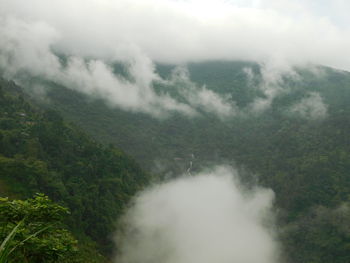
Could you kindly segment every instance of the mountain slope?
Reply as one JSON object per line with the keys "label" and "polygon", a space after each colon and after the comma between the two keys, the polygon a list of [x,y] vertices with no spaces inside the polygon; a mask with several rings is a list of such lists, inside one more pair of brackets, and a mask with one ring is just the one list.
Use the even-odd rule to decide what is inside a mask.
{"label": "mountain slope", "polygon": [[[213,114],[203,112],[200,116],[192,118],[175,113],[166,119],[157,119],[141,113],[132,113],[107,107],[102,101],[95,100],[55,85],[49,92],[50,103],[65,116],[85,129],[98,140],[117,145],[136,158],[148,170],[154,170],[164,175],[173,176],[220,163],[227,163],[238,167],[244,171],[245,180],[252,180],[251,174],[256,175],[260,184],[272,188],[276,194],[276,205],[279,209],[279,224],[286,254],[291,262],[348,262],[350,244],[348,227],[349,217],[349,208],[350,186],[350,144],[348,138],[350,131],[350,74],[326,68],[318,68],[317,72],[303,69],[296,70],[297,76],[282,76],[278,83],[264,83],[264,72],[258,65],[241,62],[208,62],[188,65],[189,73],[192,82],[202,85],[224,96],[229,95],[242,113],[232,117],[220,118]],[[271,87],[276,92],[270,106],[258,112],[250,111],[252,105],[258,101],[269,102],[269,94],[265,91]],[[173,66],[158,66],[158,71],[163,78],[170,78]],[[170,91],[175,97],[177,87]],[[163,87],[155,86],[159,91]]]}
{"label": "mountain slope", "polygon": [[69,208],[71,213],[67,224],[73,232],[82,237],[87,236],[97,242],[104,251],[110,251],[111,247],[110,236],[113,232],[115,223],[131,196],[148,182],[149,176],[143,172],[133,159],[122,152],[111,146],[107,147],[97,143],[77,128],[67,124],[57,112],[49,109],[43,109],[28,100],[28,96],[23,93],[21,89],[12,82],[1,80],[0,89],[0,196],[7,195],[24,198],[30,197],[37,192],[44,193],[57,202]]}

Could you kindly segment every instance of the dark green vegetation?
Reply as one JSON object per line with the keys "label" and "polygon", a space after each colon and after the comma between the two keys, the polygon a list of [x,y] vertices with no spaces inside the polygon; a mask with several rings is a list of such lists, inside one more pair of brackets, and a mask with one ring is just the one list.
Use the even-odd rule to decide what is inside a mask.
{"label": "dark green vegetation", "polygon": [[[141,113],[131,113],[106,107],[103,101],[95,100],[51,83],[40,83],[50,87],[46,98],[51,102],[44,106],[35,105],[13,82],[1,81],[0,100],[0,195],[27,199],[37,192],[43,192],[56,202],[70,209],[71,213],[64,222],[80,241],[81,258],[88,262],[98,262],[102,260],[96,253],[92,240],[108,251],[110,247],[109,236],[114,230],[114,223],[132,195],[150,179],[129,156],[111,146],[107,147],[95,142],[78,129],[66,123],[57,112],[84,129],[98,141],[107,145],[113,144],[131,155],[147,170],[166,176],[176,176],[186,172],[191,166],[191,173],[218,164],[231,164],[240,169],[244,181],[257,180],[259,184],[273,189],[276,194],[276,207],[278,211],[278,225],[285,255],[289,263],[345,263],[350,262],[350,98],[350,74],[321,67],[322,75],[299,69],[299,78],[283,77],[283,92],[278,92],[269,109],[255,114],[249,112],[249,107],[257,98],[267,99],[262,90],[257,87],[263,83],[259,66],[251,63],[231,62],[212,62],[188,65],[191,81],[224,95],[229,95],[238,106],[240,115],[222,119],[211,113],[201,112],[200,116],[193,118],[174,113],[170,117],[160,120]],[[327,115],[317,117],[320,112],[303,108],[304,115],[290,109],[308,99],[316,106],[322,101],[327,107]],[[163,78],[170,78],[172,67],[162,65],[157,68]],[[183,99],[174,87],[166,87],[168,92],[179,99]],[[243,68],[250,68],[251,78],[244,72]],[[159,92],[165,89],[158,84],[155,88]],[[126,73],[120,68],[116,68],[116,72]]]}
{"label": "dark green vegetation", "polygon": [[[303,70],[299,70],[299,78],[285,77],[283,81],[284,92],[279,93],[273,101],[270,108],[258,114],[244,114],[223,120],[212,114],[202,113],[201,117],[191,118],[174,113],[170,118],[159,120],[141,113],[137,114],[109,108],[101,101],[94,101],[84,96],[60,87],[53,87],[49,92],[50,103],[67,118],[83,128],[101,142],[114,144],[136,158],[145,169],[156,171],[162,174],[175,175],[185,172],[193,161],[193,171],[216,164],[233,164],[241,169],[244,175],[255,174],[260,184],[272,188],[276,194],[276,205],[279,211],[278,223],[286,257],[293,263],[309,262],[320,263],[343,263],[350,262],[350,217],[349,213],[350,183],[350,74],[322,68],[322,75]],[[193,81],[222,94],[230,95],[244,113],[255,98],[266,98],[258,86],[263,82],[258,65],[248,63],[215,62],[189,65],[190,76]],[[327,108],[327,115],[321,118],[314,118],[291,112],[291,108],[315,93],[319,94]],[[163,77],[167,78],[170,74],[172,66],[159,66],[158,70]],[[250,67],[255,76],[250,80],[242,70],[246,67]]]}
{"label": "dark green vegetation", "polygon": [[36,195],[35,198],[23,201],[19,200],[15,200],[11,201],[6,198],[0,199],[0,239],[4,241],[0,250],[0,263],[13,262],[82,262],[77,249],[77,242],[71,234],[61,225],[65,215],[69,213],[67,209],[50,201],[47,196],[41,195]]}
{"label": "dark green vegetation", "polygon": [[0,196],[8,196],[18,198],[28,198],[39,192],[47,194],[54,201],[68,208],[71,212],[64,222],[80,241],[81,251],[85,253],[90,262],[101,262],[101,257],[96,251],[95,244],[105,252],[110,252],[111,246],[110,234],[113,234],[115,222],[130,198],[146,183],[149,177],[141,170],[134,160],[112,146],[105,147],[90,138],[78,129],[66,123],[58,113],[49,109],[44,109],[31,103],[21,89],[12,82],[1,80],[0,85]]}

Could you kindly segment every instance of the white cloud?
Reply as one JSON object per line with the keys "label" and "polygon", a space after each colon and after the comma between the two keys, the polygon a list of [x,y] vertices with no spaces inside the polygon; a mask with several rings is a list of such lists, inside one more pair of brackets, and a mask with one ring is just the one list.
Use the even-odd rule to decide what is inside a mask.
{"label": "white cloud", "polygon": [[[56,29],[62,36],[55,47],[77,55],[94,55],[99,57],[109,58],[114,55],[119,46],[132,44],[137,46],[154,61],[171,63],[210,59],[238,59],[260,61],[276,59],[291,63],[300,63],[309,62],[317,64],[323,64],[350,70],[350,59],[346,55],[350,41],[349,27],[345,27],[333,19],[338,14],[344,13],[349,4],[344,1],[328,1],[329,16],[315,1],[292,1],[288,0],[278,1],[246,1],[245,6],[234,1],[215,1],[127,0],[114,1],[110,0],[99,1],[93,0],[33,0],[24,2],[20,0],[0,0],[1,14],[10,14],[26,20],[44,21]],[[294,14],[286,10],[295,10]]]}
{"label": "white cloud", "polygon": [[323,101],[323,100],[319,93],[314,92],[310,92],[307,97],[302,99],[302,100],[291,107],[290,112],[294,114],[296,114],[304,118],[308,119],[317,120],[324,119],[328,114],[328,108]]}
{"label": "white cloud", "polygon": [[174,88],[176,88],[179,93],[188,104],[196,108],[206,112],[213,113],[222,118],[225,118],[231,116],[235,116],[238,112],[236,105],[230,100],[232,98],[228,95],[220,95],[206,88],[205,86],[199,87],[194,83],[190,79],[189,73],[187,69],[180,66],[175,68],[172,72],[170,81],[168,80],[167,84]]}
{"label": "white cloud", "polygon": [[[260,65],[261,73],[261,80],[257,87],[254,87],[261,90],[263,97],[257,97],[246,107],[245,112],[251,114],[259,114],[270,108],[271,105],[276,97],[282,93],[286,93],[290,90],[284,85],[285,78],[291,79],[298,80],[300,77],[293,67],[287,64],[283,63],[283,61],[270,61],[269,63]],[[247,67],[242,70],[246,74],[248,81],[248,85],[253,86],[253,81],[255,77],[254,73],[252,69]]]}
{"label": "white cloud", "polygon": [[56,56],[52,54],[50,47],[59,37],[58,33],[53,28],[42,22],[28,24],[13,18],[6,18],[0,17],[0,66],[5,67],[5,72],[8,77],[13,77],[19,73],[27,72],[29,68],[31,74],[35,76],[41,75],[44,76],[51,77],[59,70],[60,64]]}
{"label": "white cloud", "polygon": [[69,88],[74,89],[95,97],[104,99],[108,104],[127,110],[147,113],[157,117],[163,117],[172,111],[177,111],[186,115],[192,115],[197,114],[195,109],[190,106],[179,102],[166,95],[157,95],[152,88],[152,83],[160,78],[155,73],[152,61],[138,50],[130,46],[127,48],[132,49],[128,55],[117,59],[126,63],[130,74],[134,81],[130,81],[116,76],[110,66],[101,60],[97,59],[90,59],[88,62],[81,58],[73,56],[68,57],[65,67],[59,60],[59,58],[51,51],[51,46],[59,37],[56,31],[45,23],[40,22],[30,23],[26,23],[20,20],[12,18],[0,19],[0,33],[2,37],[0,40],[0,66],[6,78],[14,79],[21,81],[25,84],[33,77],[38,77],[64,85]]}
{"label": "white cloud", "polygon": [[[347,14],[349,3],[343,0],[328,1],[300,0],[262,0],[258,1],[240,0],[208,0],[204,1],[192,0],[52,0],[0,0],[1,37],[0,42],[0,62],[8,75],[13,77],[23,72],[64,82],[69,86],[71,81],[77,89],[103,98],[110,104],[129,110],[146,112],[157,117],[172,110],[195,116],[197,107],[223,116],[235,113],[235,106],[228,103],[228,98],[222,97],[204,87],[195,89],[195,93],[187,91],[188,101],[194,105],[185,105],[165,95],[159,96],[153,91],[152,84],[156,81],[161,81],[154,70],[154,62],[182,63],[215,59],[256,61],[264,66],[265,84],[261,86],[266,98],[258,100],[250,106],[255,111],[266,109],[280,91],[278,80],[283,74],[289,74],[294,66],[322,64],[350,71],[350,57],[346,56],[350,42],[350,20]],[[134,81],[128,81],[113,75],[109,64],[115,61],[121,61],[127,64]],[[63,52],[71,58],[68,69],[64,69],[52,51]],[[85,63],[86,57],[90,58],[90,63]]]}
{"label": "white cloud", "polygon": [[143,192],[134,200],[134,204],[124,218],[126,228],[123,235],[117,237],[120,254],[114,261],[123,263],[128,262],[140,263],[142,262],[185,263],[238,262],[261,263],[274,263],[278,261],[279,250],[273,232],[272,214],[271,209],[274,195],[271,190],[260,188],[255,188],[251,190],[244,190],[238,181],[236,172],[225,167],[218,167],[211,172],[202,173],[194,177],[185,177],[155,186]]}

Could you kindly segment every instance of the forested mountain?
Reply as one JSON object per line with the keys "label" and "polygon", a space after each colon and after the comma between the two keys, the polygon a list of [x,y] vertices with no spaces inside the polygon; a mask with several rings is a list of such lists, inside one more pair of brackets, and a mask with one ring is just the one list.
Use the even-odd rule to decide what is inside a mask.
{"label": "forested mountain", "polygon": [[270,0],[103,0],[0,0],[0,263],[24,262],[115,263],[350,263],[350,55],[350,1]]}
{"label": "forested mountain", "polygon": [[[344,263],[350,261],[349,201],[350,195],[350,144],[349,140],[350,128],[350,73],[319,67],[313,70],[296,69],[293,75],[280,76],[279,82],[264,84],[264,73],[258,64],[243,62],[207,62],[187,65],[190,79],[185,83],[176,83],[168,88],[155,83],[155,89],[159,92],[166,92],[179,99],[185,99],[176,91],[183,85],[204,85],[208,89],[228,98],[237,108],[238,114],[222,118],[212,113],[202,112],[199,116],[190,117],[175,113],[165,118],[158,119],[142,113],[131,113],[106,106],[103,101],[95,100],[57,85],[50,84],[51,88],[48,92],[49,104],[59,111],[68,119],[76,123],[101,142],[114,144],[136,158],[145,169],[166,176],[176,176],[183,173],[190,173],[215,164],[231,164],[241,169],[247,180],[256,179],[260,184],[272,188],[276,194],[276,206],[279,211],[278,222],[285,253],[290,262],[335,262]],[[158,65],[157,70],[164,79],[170,79],[175,67],[167,65]],[[267,102],[268,107],[259,111],[252,110],[255,102]],[[269,92],[265,89],[272,85],[274,97],[270,101]]]}
{"label": "forested mountain", "polygon": [[[199,109],[199,115],[189,116],[174,112],[167,116],[158,118],[144,113],[129,112],[107,106],[103,100],[95,99],[54,83],[36,79],[30,80],[45,87],[46,92],[43,97],[31,92],[31,83],[23,90],[12,82],[1,79],[0,102],[0,195],[26,199],[38,191],[44,193],[60,204],[69,208],[71,213],[66,222],[70,229],[84,244],[88,236],[97,243],[104,253],[111,250],[110,236],[114,230],[114,224],[131,197],[151,180],[151,172],[161,178],[175,177],[184,174],[194,174],[202,169],[219,164],[229,164],[240,170],[243,181],[256,183],[273,189],[276,194],[276,208],[278,212],[278,229],[286,261],[291,263],[304,262],[350,262],[350,210],[349,206],[350,190],[350,105],[350,74],[328,68],[317,67],[312,70],[295,69],[292,75],[279,75],[276,82],[266,83],[263,68],[257,64],[245,62],[207,62],[187,65],[188,71],[169,65],[157,65],[157,71],[165,82],[154,83],[155,92],[168,94],[185,104],[188,98],[180,91],[184,88],[203,87],[225,98],[233,107],[236,113],[223,116]],[[115,65],[115,73],[128,77],[121,65]],[[144,173],[133,159],[117,149],[121,149],[136,159],[149,174]],[[267,103],[267,107],[257,110],[253,107],[259,102]],[[94,137],[96,142],[75,126],[79,126]],[[186,75],[174,80],[174,74],[180,71]],[[68,124],[59,114],[74,124]]]}
{"label": "forested mountain", "polygon": [[68,227],[87,247],[83,248],[91,255],[90,262],[98,262],[100,258],[91,240],[97,243],[102,252],[111,252],[111,236],[115,230],[115,223],[130,198],[148,182],[150,178],[136,163],[133,159],[120,150],[112,146],[104,146],[92,139],[76,127],[64,121],[56,111],[36,105],[28,97],[17,85],[12,82],[1,79],[0,84],[0,197],[25,198],[31,197],[36,193],[44,193],[56,202],[68,208],[71,213],[65,222]]}

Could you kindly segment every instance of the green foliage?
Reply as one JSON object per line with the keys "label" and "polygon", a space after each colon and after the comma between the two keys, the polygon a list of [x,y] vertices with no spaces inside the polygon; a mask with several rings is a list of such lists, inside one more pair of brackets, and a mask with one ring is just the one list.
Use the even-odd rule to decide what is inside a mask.
{"label": "green foliage", "polygon": [[[232,164],[242,170],[243,181],[258,180],[260,184],[272,188],[276,194],[276,203],[279,213],[278,223],[287,258],[294,263],[349,262],[348,210],[339,208],[350,199],[350,146],[349,142],[350,126],[350,74],[323,68],[319,68],[324,74],[318,75],[306,70],[299,70],[300,79],[284,78],[283,84],[288,92],[282,92],[274,100],[269,110],[255,115],[248,114],[223,120],[211,114],[203,113],[200,117],[190,118],[174,113],[166,120],[158,120],[141,113],[131,113],[107,107],[103,101],[95,100],[52,83],[43,83],[51,88],[48,94],[50,101],[48,108],[54,108],[66,118],[80,126],[101,143],[116,145],[134,157],[145,169],[169,176],[185,173],[191,161],[193,171],[218,163]],[[12,83],[2,81],[0,92],[0,191],[10,190],[16,195],[29,197],[36,192],[44,192],[56,201],[69,207],[72,212],[66,222],[79,236],[81,240],[92,238],[105,248],[109,246],[107,236],[114,231],[113,224],[132,195],[149,181],[149,176],[142,172],[134,160],[115,148],[102,146],[77,129],[69,125],[54,111],[50,109],[45,111],[28,103],[26,96]],[[264,98],[263,92],[255,87],[263,82],[259,65],[243,62],[209,62],[188,65],[192,81],[226,96],[230,96],[242,111],[257,98]],[[328,106],[328,117],[318,120],[302,118],[289,110],[292,106],[309,96],[310,92],[317,92]],[[168,78],[173,66],[158,65],[157,69],[164,78]],[[126,75],[122,65],[115,65],[116,74]],[[174,96],[178,96],[175,86],[165,91]],[[243,71],[249,67],[255,76],[250,77]],[[157,92],[165,92],[159,83],[155,88]],[[252,179],[251,173],[258,177]]]}
{"label": "green foliage", "polygon": [[115,231],[114,225],[130,198],[148,182],[149,176],[143,172],[133,159],[111,145],[107,147],[96,142],[74,126],[67,124],[57,112],[37,106],[13,83],[1,80],[0,87],[0,194],[13,196],[21,198],[28,198],[38,192],[46,194],[53,200],[69,208],[72,212],[65,220],[66,225],[81,239],[91,239],[87,244],[92,240],[98,243],[99,250],[107,253],[111,251],[112,243],[108,236]]}
{"label": "green foliage", "polygon": [[67,209],[54,203],[46,196],[39,194],[33,198],[25,200],[15,200],[11,201],[7,198],[0,198],[0,239],[5,241],[4,249],[0,252],[3,257],[4,262],[31,262],[35,263],[44,262],[73,262],[74,257],[77,252],[76,246],[77,242],[68,230],[63,228],[62,221],[65,215],[69,213]]}
{"label": "green foliage", "polygon": [[335,263],[339,263],[350,262],[350,208],[349,204],[343,204],[336,208],[331,209],[321,206],[312,208],[304,217],[299,219],[294,223],[288,226],[284,235],[286,247],[291,251],[290,256],[292,262],[305,262],[326,263],[330,262]]}
{"label": "green foliage", "polygon": [[[158,120],[141,113],[132,113],[107,107],[102,101],[92,99],[62,87],[53,86],[49,94],[52,104],[68,119],[76,123],[101,142],[112,143],[134,157],[145,169],[169,176],[175,176],[186,172],[192,162],[192,172],[211,165],[220,163],[231,164],[243,170],[243,181],[255,180],[250,174],[255,174],[260,184],[272,188],[276,194],[276,205],[280,211],[278,221],[280,228],[295,229],[282,237],[286,253],[293,262],[324,262],[323,258],[327,258],[328,262],[334,262],[338,254],[333,254],[336,245],[343,248],[347,244],[339,231],[328,231],[325,224],[314,224],[315,229],[307,228],[308,240],[302,239],[304,221],[313,226],[313,219],[309,216],[316,207],[324,207],[332,211],[345,202],[349,202],[350,192],[350,146],[349,142],[350,126],[350,74],[325,68],[319,68],[320,75],[307,70],[299,70],[300,79],[284,78],[283,84],[286,92],[281,92],[274,100],[270,109],[259,114],[248,114],[222,120],[210,114],[203,113],[200,117],[190,118],[175,113],[165,120]],[[192,81],[226,96],[231,96],[241,111],[245,112],[246,107],[256,99],[265,97],[257,87],[262,81],[259,65],[243,62],[207,62],[188,65]],[[291,107],[308,96],[312,92],[317,92],[328,107],[328,117],[317,120],[303,118],[290,111]],[[173,66],[158,65],[157,69],[164,78],[169,78]],[[244,72],[244,68],[250,68],[254,75],[251,79]],[[348,262],[348,258],[342,253],[337,260],[341,262]],[[176,97],[176,86],[166,91]],[[319,241],[329,238],[330,242],[321,241],[326,245],[319,247]],[[155,86],[156,91],[160,93],[163,87]],[[330,217],[328,222],[334,222],[334,218]],[[328,257],[323,257],[326,250]],[[298,240],[294,236],[299,233]]]}
{"label": "green foliage", "polygon": [[16,247],[16,246],[13,248],[11,248],[11,243],[15,236],[17,232],[19,227],[21,226],[22,222],[19,222],[11,231],[5,238],[2,243],[0,247],[0,262],[2,263],[6,263],[9,261],[9,257]]}

